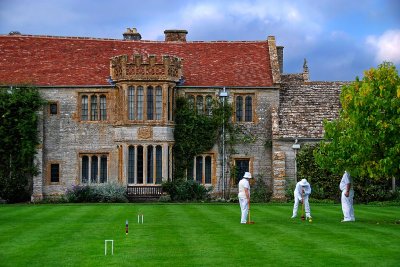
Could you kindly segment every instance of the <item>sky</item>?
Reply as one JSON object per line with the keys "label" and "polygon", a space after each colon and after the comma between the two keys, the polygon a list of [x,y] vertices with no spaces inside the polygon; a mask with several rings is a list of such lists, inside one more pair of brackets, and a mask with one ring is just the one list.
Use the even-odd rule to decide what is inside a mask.
{"label": "sky", "polygon": [[362,77],[365,70],[376,67],[384,61],[394,62],[399,72],[400,66],[400,0],[224,0],[77,0],[0,0],[0,34],[7,34],[12,31],[18,31],[23,34],[88,37],[122,39],[122,33],[128,28],[136,28],[144,40],[164,41],[164,29],[180,29],[188,31],[187,41],[251,41],[266,40],[269,35],[275,36],[277,45],[284,46],[284,73],[302,73],[304,59],[307,60],[311,81],[351,81],[358,77]]}

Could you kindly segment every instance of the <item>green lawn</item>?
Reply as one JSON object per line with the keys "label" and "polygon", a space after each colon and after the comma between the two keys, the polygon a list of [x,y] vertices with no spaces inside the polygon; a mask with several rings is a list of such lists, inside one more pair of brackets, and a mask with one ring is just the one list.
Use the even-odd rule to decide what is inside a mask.
{"label": "green lawn", "polygon": [[[93,204],[81,205],[77,204],[41,205],[0,205],[0,266],[136,266],[375,266],[400,266],[400,223],[400,208],[396,206],[382,206],[356,205],[355,210],[357,222],[353,223],[341,223],[341,205],[311,203],[313,223],[290,219],[292,207],[290,204],[252,204],[252,215],[255,225],[240,225],[240,209],[238,204]],[[106,239],[114,239],[114,255],[104,255],[104,243]],[[137,213],[144,213],[144,224],[137,224]],[[125,235],[125,219],[129,219],[129,235]]]}

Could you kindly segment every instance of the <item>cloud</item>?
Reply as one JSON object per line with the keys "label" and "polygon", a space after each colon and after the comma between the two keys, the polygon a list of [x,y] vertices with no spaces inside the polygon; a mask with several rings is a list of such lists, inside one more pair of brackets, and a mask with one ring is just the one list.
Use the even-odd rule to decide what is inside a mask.
{"label": "cloud", "polygon": [[366,43],[371,46],[375,53],[375,59],[378,64],[384,61],[389,61],[399,65],[400,61],[400,29],[395,30],[391,30],[385,31],[382,35],[378,36],[367,36]]}

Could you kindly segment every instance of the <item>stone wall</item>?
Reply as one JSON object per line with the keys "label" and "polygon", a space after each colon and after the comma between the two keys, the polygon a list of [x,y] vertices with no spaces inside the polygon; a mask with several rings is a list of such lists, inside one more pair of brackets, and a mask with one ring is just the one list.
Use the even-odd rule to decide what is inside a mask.
{"label": "stone wall", "polygon": [[342,86],[348,84],[347,82],[309,82],[306,75],[302,74],[294,74],[282,75],[279,102],[279,109],[273,117],[273,147],[274,159],[273,166],[281,166],[282,157],[285,159],[285,171],[275,171],[274,182],[274,198],[278,200],[284,199],[284,187],[281,183],[290,183],[296,181],[296,165],[295,161],[298,150],[293,149],[293,144],[297,141],[300,147],[305,144],[319,142],[323,137],[323,120],[326,119],[329,121],[337,118],[340,110],[340,100],[339,98]]}
{"label": "stone wall", "polygon": [[[114,114],[117,109],[118,103],[114,93],[115,88],[44,88],[40,89],[41,96],[51,102],[58,104],[58,114],[54,115],[50,114],[48,109],[44,108],[39,127],[42,143],[39,148],[36,161],[41,168],[40,173],[34,180],[33,200],[39,200],[43,197],[50,197],[64,194],[66,190],[74,185],[80,184],[80,154],[108,154],[108,159],[108,182],[119,182],[126,183],[127,172],[126,165],[128,157],[128,146],[132,144],[149,145],[155,144],[163,146],[163,161],[168,159],[169,146],[173,143],[173,132],[171,126],[163,124],[165,126],[150,125],[120,125],[118,118]],[[109,116],[107,121],[80,121],[78,111],[79,106],[78,99],[79,92],[90,92],[102,91],[109,94],[107,101]],[[50,183],[50,164],[60,164],[60,183]],[[167,165],[164,161],[163,178],[168,180]]]}

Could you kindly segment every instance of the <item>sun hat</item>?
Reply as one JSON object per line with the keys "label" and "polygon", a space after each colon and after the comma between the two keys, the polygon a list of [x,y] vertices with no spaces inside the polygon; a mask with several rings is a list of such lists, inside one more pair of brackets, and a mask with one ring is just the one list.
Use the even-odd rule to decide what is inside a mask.
{"label": "sun hat", "polygon": [[250,179],[252,178],[252,176],[250,172],[245,172],[244,176],[243,177],[243,178]]}
{"label": "sun hat", "polygon": [[302,179],[300,182],[301,187],[302,186],[306,186],[308,183],[306,179]]}

